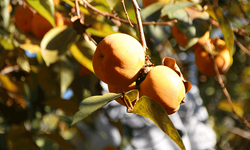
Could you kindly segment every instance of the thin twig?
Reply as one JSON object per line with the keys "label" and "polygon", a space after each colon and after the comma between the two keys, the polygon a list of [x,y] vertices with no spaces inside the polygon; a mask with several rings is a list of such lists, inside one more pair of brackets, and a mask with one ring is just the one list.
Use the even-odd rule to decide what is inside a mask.
{"label": "thin twig", "polygon": [[233,3],[233,0],[230,0],[229,4],[225,7],[223,8],[223,12],[227,10]]}
{"label": "thin twig", "polygon": [[[119,18],[116,14],[109,14],[108,12],[104,12],[97,9],[86,1],[87,0],[82,0],[86,6],[87,7],[99,14],[103,15],[103,16],[112,18],[120,21],[124,23],[129,23],[129,21],[126,19]],[[163,22],[157,22],[153,21],[149,22],[142,22],[143,25],[170,25],[177,22],[177,20],[171,20],[173,21]],[[137,25],[137,23],[132,21],[131,22],[133,25]]]}
{"label": "thin twig", "polygon": [[[245,27],[246,26],[242,27],[241,29],[233,28],[232,26],[232,30],[233,32],[238,34],[242,36],[246,36],[250,37],[250,32],[244,29]],[[220,28],[220,26],[218,22],[213,19],[211,19],[210,22],[212,25],[218,28]]]}
{"label": "thin twig", "polygon": [[230,131],[230,132],[240,136],[246,139],[250,140],[250,132],[248,131],[243,130],[237,127],[234,127],[233,130]]}
{"label": "thin twig", "polygon": [[139,31],[140,41],[145,52],[146,52],[147,46],[144,33],[141,19],[140,12],[140,8],[136,0],[131,0],[132,4],[133,4],[136,16],[138,28]]}
{"label": "thin twig", "polygon": [[80,10],[79,7],[78,0],[75,0],[75,6],[77,14],[78,17],[81,18]]}
{"label": "thin twig", "polygon": [[245,47],[235,38],[234,39],[235,43],[239,46],[239,48],[245,52],[246,54],[250,56],[250,51]]}
{"label": "thin twig", "polygon": [[208,49],[210,54],[210,58],[212,59],[214,66],[214,67],[218,81],[226,97],[228,102],[231,107],[234,114],[237,115],[238,118],[249,128],[250,128],[250,125],[248,121],[243,117],[237,114],[237,113],[234,107],[232,102],[231,97],[227,89],[219,72],[218,67],[215,61],[214,56],[212,53],[210,42],[207,42],[208,46]]}
{"label": "thin twig", "polygon": [[131,27],[134,27],[129,18],[126,8],[124,0],[121,0],[122,5],[126,16],[129,23]]}

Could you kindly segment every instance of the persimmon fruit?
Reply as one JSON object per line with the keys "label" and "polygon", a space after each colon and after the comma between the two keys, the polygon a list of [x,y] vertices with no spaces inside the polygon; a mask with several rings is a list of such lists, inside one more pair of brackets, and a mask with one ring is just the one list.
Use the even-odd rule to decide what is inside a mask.
{"label": "persimmon fruit", "polygon": [[[34,17],[33,17],[31,25],[32,27],[32,32],[37,38],[41,39],[49,30],[53,28],[53,27],[48,20],[43,17],[43,16],[38,13],[35,13]],[[56,11],[55,10],[54,18],[56,26],[59,27],[65,25],[64,17],[63,16],[60,12]]]}
{"label": "persimmon fruit", "polygon": [[[177,43],[183,47],[186,47],[188,43],[189,39],[190,40],[187,35],[178,28],[176,24],[175,23],[172,27],[172,34]],[[210,36],[210,32],[208,31],[206,31],[203,36],[199,37],[198,41],[194,45],[189,48],[194,49],[199,45],[203,45],[208,41]]]}
{"label": "persimmon fruit", "polygon": [[143,0],[142,3],[143,1],[143,6],[146,7],[154,3],[159,2],[163,2],[167,3],[171,0]]}
{"label": "persimmon fruit", "polygon": [[162,105],[162,106],[169,115],[174,113],[179,109],[180,105],[180,103],[183,103],[185,98],[186,90],[185,86],[182,79],[180,77],[174,70],[166,66],[160,65],[158,65],[151,69],[148,73],[146,77],[139,87],[139,95],[140,97],[144,95],[153,99]]}
{"label": "persimmon fruit", "polygon": [[15,23],[16,25],[21,31],[26,32],[31,31],[32,29],[31,24],[33,17],[33,12],[27,7],[25,7],[21,5],[19,5],[18,7],[17,5],[14,15]]}
{"label": "persimmon fruit", "polygon": [[134,82],[137,78],[139,72],[145,62],[145,54],[141,44],[133,37],[129,35],[122,33],[116,33],[107,36],[99,43],[97,47],[93,56],[93,65],[94,71],[97,77],[104,82],[109,85],[116,87],[124,87],[128,86]]}
{"label": "persimmon fruit", "polygon": [[[217,38],[213,38],[215,39],[210,39],[210,43],[212,51],[213,56],[214,54],[214,59],[217,66],[220,74],[222,74],[226,72],[229,69],[230,65],[230,54],[226,46],[226,44],[224,40]],[[206,49],[208,48],[207,45],[203,45],[196,48],[195,53],[195,62],[198,69],[201,73],[207,76],[216,76],[216,72],[215,71],[213,62],[207,50]]]}
{"label": "persimmon fruit", "polygon": [[48,20],[43,17],[43,16],[38,13],[37,12],[34,16],[34,18],[32,20],[32,32],[37,38],[41,39],[49,30],[53,28],[53,27]]}

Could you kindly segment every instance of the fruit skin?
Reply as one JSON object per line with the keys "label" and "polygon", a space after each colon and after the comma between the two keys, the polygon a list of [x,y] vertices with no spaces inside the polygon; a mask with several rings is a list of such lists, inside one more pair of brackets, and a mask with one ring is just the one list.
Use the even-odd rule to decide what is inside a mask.
{"label": "fruit skin", "polygon": [[184,101],[185,96],[186,92],[185,86],[182,79],[180,77],[175,71],[170,68],[166,66],[160,65],[158,65],[151,69],[144,80],[140,85],[139,96],[140,97],[144,95],[153,99],[163,106],[163,107],[169,115],[175,113],[179,108],[181,103],[185,102]]}
{"label": "fruit skin", "polygon": [[[214,38],[216,39],[211,39],[210,42],[212,47],[215,47],[215,52],[219,53],[213,57],[217,65],[218,69],[221,74],[226,72],[229,69],[230,65],[230,55],[228,49],[227,49],[225,41],[223,41],[222,39]],[[201,73],[207,76],[216,76],[216,74],[212,60],[205,49],[205,46],[200,46],[196,49],[195,54],[195,62],[198,69]]]}
{"label": "fruit skin", "polygon": [[172,34],[173,36],[176,40],[178,44],[184,47],[186,46],[188,42],[188,38],[185,33],[184,33],[178,28],[176,24],[175,23],[172,27]]}
{"label": "fruit skin", "polygon": [[30,31],[32,30],[31,23],[33,16],[33,12],[27,7],[23,7],[22,5],[18,5],[16,9],[14,14],[15,22],[16,25],[21,31],[26,32]]}
{"label": "fruit skin", "polygon": [[143,0],[142,3],[143,1],[143,6],[146,7],[150,5],[151,4],[158,2],[163,2],[167,3],[171,0]]}
{"label": "fruit skin", "polygon": [[[38,13],[36,13],[33,18],[31,23],[32,29],[32,33],[39,39],[43,38],[43,37],[49,30],[53,28],[53,27],[48,20],[46,20],[43,16]],[[65,23],[63,15],[59,12],[55,11],[54,18],[57,28],[58,27],[65,25]]]}
{"label": "fruit skin", "polygon": [[34,18],[32,20],[32,32],[37,38],[41,39],[49,30],[53,28],[53,26],[42,16],[38,13],[37,12],[34,16]]}
{"label": "fruit skin", "polygon": [[117,87],[125,87],[129,85],[135,81],[140,70],[145,62],[145,54],[143,49],[140,43],[136,39],[129,35],[121,33],[115,33],[117,34],[112,34],[104,38],[97,47],[95,52],[93,56],[93,65],[94,71],[97,77],[104,82],[109,85]]}

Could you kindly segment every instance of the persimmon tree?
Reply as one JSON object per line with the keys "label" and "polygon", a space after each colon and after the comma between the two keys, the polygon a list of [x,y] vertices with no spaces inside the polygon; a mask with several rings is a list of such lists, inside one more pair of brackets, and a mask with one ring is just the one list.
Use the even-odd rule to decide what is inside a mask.
{"label": "persimmon tree", "polygon": [[[76,124],[94,124],[92,117],[102,110],[105,105],[114,100],[125,106],[128,112],[140,115],[150,119],[178,145],[180,149],[185,149],[182,139],[169,117],[170,114],[177,113],[179,108],[185,101],[185,94],[191,89],[192,85],[187,79],[192,75],[182,61],[176,56],[194,52],[196,66],[200,72],[198,76],[200,93],[211,117],[210,121],[214,122],[214,129],[218,135],[217,146],[224,150],[226,142],[232,143],[232,147],[236,149],[244,148],[247,144],[250,125],[249,120],[249,73],[250,23],[249,19],[250,3],[246,1],[234,0],[226,1],[210,0],[167,0],[163,1],[129,0],[40,0],[3,0],[0,5],[1,9],[0,36],[0,125],[1,139],[7,146],[3,148],[17,149],[23,147],[30,149],[43,149],[56,142],[58,147],[68,149],[76,149],[76,145],[70,141],[77,134],[85,145],[86,140]],[[101,94],[100,79],[108,85],[110,93]],[[62,96],[69,91],[73,92],[68,101]],[[224,128],[228,119],[233,126]],[[243,144],[235,144],[233,140],[241,140]],[[143,59],[136,64],[138,58]],[[215,37],[216,32],[221,35]],[[112,34],[115,38],[109,38]],[[121,137],[125,136],[121,131]],[[164,27],[170,30],[163,30]]]}

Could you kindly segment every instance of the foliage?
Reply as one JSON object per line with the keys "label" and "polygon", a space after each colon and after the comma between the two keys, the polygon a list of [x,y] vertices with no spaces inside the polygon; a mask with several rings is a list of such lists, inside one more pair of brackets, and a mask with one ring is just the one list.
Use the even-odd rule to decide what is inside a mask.
{"label": "foliage", "polygon": [[[77,18],[77,9],[75,9],[75,2],[70,0],[61,0],[58,5],[55,0],[2,0],[0,4],[1,15],[0,24],[0,149],[53,149],[78,149],[72,139],[77,136],[86,146],[86,138],[76,125],[78,123],[87,126],[89,130],[96,130],[90,126],[94,123],[96,114],[109,102],[122,96],[135,103],[132,111],[128,111],[151,119],[172,139],[183,149],[185,149],[178,133],[167,114],[158,103],[147,97],[138,98],[138,93],[134,95],[134,91],[118,94],[112,93],[101,95],[102,90],[99,79],[93,74],[92,59],[96,46],[105,36],[120,32],[128,34],[140,40],[134,7],[130,0],[124,0],[127,13],[134,27],[130,26],[125,14],[122,3],[118,0],[92,0],[88,2],[93,8],[87,7],[83,1],[79,1],[79,9],[83,18]],[[193,52],[199,39],[206,31],[210,31],[210,35],[218,34],[219,38],[226,41],[227,48],[232,56],[230,69],[221,76],[231,96],[237,114],[250,120],[249,86],[250,82],[249,66],[250,58],[248,54],[250,47],[250,26],[249,22],[250,8],[250,3],[246,1],[235,0],[219,1],[201,0],[199,2],[190,0],[171,0],[167,3],[159,2],[144,8],[141,0],[137,0],[141,9],[140,13],[143,22],[148,49],[147,51],[155,65],[161,64],[161,60],[167,55],[175,58],[186,79],[192,76],[184,62],[176,56]],[[208,77],[199,73],[199,83],[192,83],[198,86],[201,96],[210,116],[209,122],[217,133],[217,149],[243,149],[249,146],[249,137],[243,137],[242,133],[249,133],[249,129],[233,112],[216,77]],[[31,31],[25,32],[16,27],[14,18],[15,10],[19,4],[29,8],[32,12],[41,14],[53,27],[40,39],[36,38]],[[179,45],[174,38],[170,30],[175,21],[180,30],[188,36],[188,44],[184,47]],[[58,26],[54,18],[55,10],[63,15],[63,26]],[[208,17],[196,13],[195,17],[189,14],[185,8],[191,8],[198,12],[207,13]],[[243,48],[236,44],[236,40],[242,44]],[[121,137],[126,137],[127,135],[121,133]],[[70,98],[65,95],[71,92]],[[245,47],[247,52],[243,51]]]}

